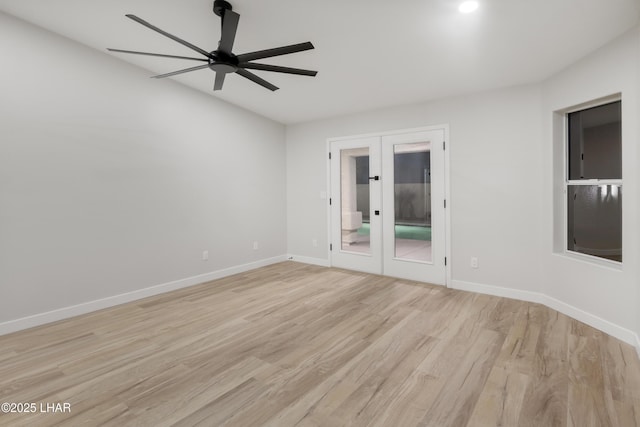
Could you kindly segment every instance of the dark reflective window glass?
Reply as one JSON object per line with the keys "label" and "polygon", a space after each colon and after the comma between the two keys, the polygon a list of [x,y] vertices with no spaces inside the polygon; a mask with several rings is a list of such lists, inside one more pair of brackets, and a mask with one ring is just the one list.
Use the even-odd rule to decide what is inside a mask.
{"label": "dark reflective window glass", "polygon": [[569,180],[590,179],[622,179],[621,126],[621,101],[607,104],[575,112],[568,114],[568,143]]}
{"label": "dark reflective window glass", "polygon": [[568,185],[568,250],[622,262],[622,187],[617,185]]}

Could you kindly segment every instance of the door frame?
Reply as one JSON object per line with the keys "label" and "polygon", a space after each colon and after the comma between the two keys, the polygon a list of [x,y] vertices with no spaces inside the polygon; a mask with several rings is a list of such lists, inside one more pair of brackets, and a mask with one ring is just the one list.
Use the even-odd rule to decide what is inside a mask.
{"label": "door frame", "polygon": [[[444,286],[449,288],[451,284],[451,267],[452,263],[451,250],[451,212],[453,204],[451,203],[450,174],[450,149],[449,124],[440,124],[436,125],[413,128],[406,128],[387,131],[327,138],[326,143],[325,162],[326,160],[326,182],[327,194],[331,194],[331,164],[330,155],[332,142],[359,139],[389,136],[406,133],[423,132],[427,131],[442,130],[444,134],[445,145],[444,156],[444,198],[447,202],[444,214],[445,220],[445,257],[446,257]],[[327,240],[329,244],[327,248],[327,258],[329,261],[329,267],[333,266],[333,252],[331,248],[332,240],[332,220],[330,200],[326,204],[327,228]],[[329,195],[330,198],[335,196]]]}

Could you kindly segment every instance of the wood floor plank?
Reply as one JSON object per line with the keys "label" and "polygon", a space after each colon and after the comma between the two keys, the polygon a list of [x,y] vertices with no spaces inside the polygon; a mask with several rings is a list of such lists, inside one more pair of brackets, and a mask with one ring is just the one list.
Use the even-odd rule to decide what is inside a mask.
{"label": "wood floor plank", "polygon": [[[424,334],[398,334],[397,332],[404,329],[418,313],[413,309],[408,314],[384,335],[373,343],[362,341],[365,346],[360,352],[307,394],[279,413],[270,421],[269,425],[293,425],[302,421],[306,418],[313,418],[323,414],[331,414],[336,418],[345,419],[344,411],[334,414],[350,399],[358,399],[358,392],[371,376],[379,373],[380,365],[392,363],[396,358],[385,357],[385,354],[408,354],[412,349],[419,348],[421,343],[429,340]],[[359,395],[366,395],[366,390]],[[345,425],[350,424],[345,421]],[[350,410],[354,409],[349,406]]]}
{"label": "wood floor plank", "polygon": [[[169,383],[163,382],[164,390],[154,389],[142,384],[118,396],[132,409],[111,420],[114,425],[128,425],[135,424],[137,420],[143,417],[155,426],[170,425],[177,421],[186,422],[192,414],[202,411],[206,411],[205,407],[211,407],[211,403],[232,392],[264,371],[268,370],[271,366],[256,358],[250,357],[240,361],[225,371],[209,373],[201,370],[193,370]],[[175,401],[178,405],[165,405],[166,400]],[[164,396],[164,400],[158,400],[156,396],[160,393]]]}
{"label": "wood floor plank", "polygon": [[371,425],[376,427],[395,426],[418,426],[425,417],[431,406],[431,402],[435,401],[437,397],[442,391],[447,381],[442,378],[436,378],[428,374],[418,371],[414,371],[410,377],[401,385],[393,396],[386,404],[382,406],[378,419],[373,421]]}
{"label": "wood floor plank", "polygon": [[467,425],[487,378],[494,361],[504,341],[504,335],[490,330],[482,330],[470,346],[468,351],[456,370],[447,380],[445,385],[435,400],[433,404],[419,425],[439,427],[451,426],[451,427]]}
{"label": "wood floor plank", "polygon": [[0,414],[0,426],[223,426],[373,426],[377,427],[458,426],[640,426],[640,362],[633,347],[588,326],[541,305],[346,270],[286,262],[0,337],[0,402],[71,403],[71,413]]}
{"label": "wood floor plank", "polygon": [[536,361],[536,350],[538,345],[541,329],[541,323],[537,322],[536,318],[540,319],[541,311],[546,311],[545,307],[533,305],[523,305],[518,312],[515,318],[512,326],[508,331],[503,347],[496,361],[496,365],[504,368],[511,372],[519,372],[525,374],[530,374],[534,368]]}
{"label": "wood floor plank", "polygon": [[504,367],[494,366],[480,395],[466,427],[500,426],[514,426],[518,425],[520,414],[524,399],[525,392],[530,381],[529,376],[516,372],[510,370]]}
{"label": "wood floor plank", "polygon": [[[577,336],[572,333],[568,338],[569,352],[569,378],[568,401],[568,425],[573,427],[618,426],[618,419],[614,410],[609,406],[613,404],[612,399],[607,399],[602,370],[602,362],[599,344],[599,340],[592,333],[580,328],[579,332],[586,334],[582,336]],[[574,327],[571,331],[578,331]]]}
{"label": "wood floor plank", "polygon": [[567,425],[568,380],[568,338],[570,329],[570,319],[554,310],[543,308],[541,322],[541,330],[536,348],[535,361],[531,371],[531,381],[527,389],[521,414],[519,418],[519,426],[536,427],[541,425],[554,427]]}
{"label": "wood floor plank", "polygon": [[370,426],[378,419],[383,417],[387,407],[390,403],[398,399],[404,388],[405,383],[414,375],[415,367],[431,350],[437,341],[437,338],[416,336],[416,344],[408,353],[406,357],[398,361],[396,365],[390,368],[389,372],[383,375],[384,371],[378,371],[376,376],[369,379],[361,388],[368,391],[363,393],[356,390],[355,394],[361,394],[361,409],[356,411],[354,407],[350,406],[347,399],[342,405],[343,409],[339,408],[333,414],[343,420],[348,420],[348,424],[355,426]]}

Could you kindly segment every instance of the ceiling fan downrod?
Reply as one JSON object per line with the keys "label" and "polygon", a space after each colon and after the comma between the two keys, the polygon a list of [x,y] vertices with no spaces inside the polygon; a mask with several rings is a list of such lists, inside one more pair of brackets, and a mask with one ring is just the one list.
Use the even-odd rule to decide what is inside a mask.
{"label": "ceiling fan downrod", "polygon": [[232,10],[232,7],[230,3],[224,0],[215,0],[213,6],[213,12],[218,16],[222,18],[225,10]]}

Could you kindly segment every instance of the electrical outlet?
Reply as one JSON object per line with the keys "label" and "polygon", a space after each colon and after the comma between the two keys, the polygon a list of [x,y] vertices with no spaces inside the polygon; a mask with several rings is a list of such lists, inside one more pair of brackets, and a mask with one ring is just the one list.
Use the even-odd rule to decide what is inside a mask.
{"label": "electrical outlet", "polygon": [[471,259],[470,264],[471,268],[478,268],[478,258],[476,257],[471,257]]}
{"label": "electrical outlet", "polygon": [[258,250],[258,243],[259,242],[255,241],[253,243],[253,250]]}
{"label": "electrical outlet", "polygon": [[202,260],[205,261],[209,259],[209,254],[208,250],[206,250],[202,252]]}

